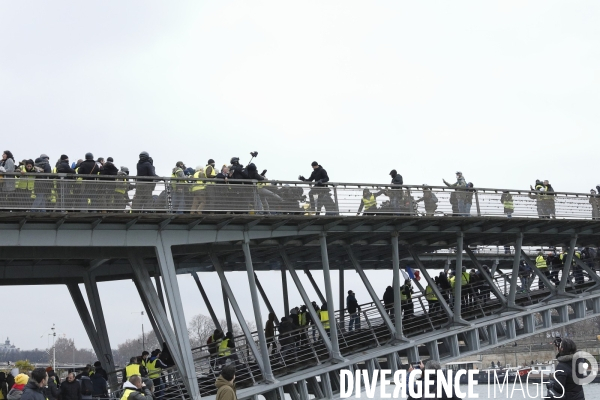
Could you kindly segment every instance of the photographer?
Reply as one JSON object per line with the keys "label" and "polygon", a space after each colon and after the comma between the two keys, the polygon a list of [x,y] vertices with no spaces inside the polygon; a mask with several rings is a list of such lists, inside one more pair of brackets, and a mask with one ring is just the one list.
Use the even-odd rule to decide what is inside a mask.
{"label": "photographer", "polygon": [[[317,215],[319,215],[321,207],[325,207],[325,212],[329,207],[336,211],[335,204],[331,198],[330,191],[327,187],[326,183],[329,182],[329,178],[325,169],[315,161],[311,164],[313,171],[308,179],[303,176],[299,176],[298,179],[305,182],[315,182],[315,186],[308,193],[311,209],[315,211]],[[315,200],[315,196],[317,196],[316,203]]]}
{"label": "photographer", "polygon": [[[584,378],[580,373],[584,359],[578,359],[576,345],[573,340],[566,338],[561,340],[561,338],[556,338],[554,343],[558,350],[557,358],[558,362],[553,380],[547,384],[549,398],[561,398],[571,400],[585,400],[583,387],[574,381],[574,372],[578,378]],[[575,359],[577,367],[573,372],[573,359]]]}

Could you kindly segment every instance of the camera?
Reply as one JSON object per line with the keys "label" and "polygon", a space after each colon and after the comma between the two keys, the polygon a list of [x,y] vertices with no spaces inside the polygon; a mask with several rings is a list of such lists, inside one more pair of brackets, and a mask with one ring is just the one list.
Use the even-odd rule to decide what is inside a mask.
{"label": "camera", "polygon": [[254,158],[258,156],[258,152],[256,151],[252,152],[250,152],[250,155]]}
{"label": "camera", "polygon": [[561,337],[556,337],[553,342],[555,347],[559,348],[562,341]]}

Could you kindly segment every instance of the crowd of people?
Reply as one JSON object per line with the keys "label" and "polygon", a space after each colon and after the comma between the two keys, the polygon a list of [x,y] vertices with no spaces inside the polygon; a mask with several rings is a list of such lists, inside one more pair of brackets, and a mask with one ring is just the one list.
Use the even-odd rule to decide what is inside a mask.
{"label": "crowd of people", "polygon": [[[306,195],[303,188],[286,185],[272,185],[266,177],[267,169],[260,172],[255,164],[241,165],[238,157],[234,157],[219,169],[214,159],[209,159],[206,164],[190,168],[182,161],[177,161],[165,187],[158,195],[154,193],[158,181],[166,179],[156,174],[152,157],[146,151],[140,152],[134,181],[127,166],[117,167],[113,158],[96,157],[91,153],[86,153],[84,158],[71,162],[66,154],[61,155],[52,166],[49,155],[43,154],[36,158],[17,161],[11,151],[5,150],[0,161],[0,207],[5,210],[30,209],[34,211],[58,210],[63,211],[83,210],[140,211],[169,209],[176,213],[186,213],[252,211],[259,213],[321,213],[338,215],[339,206],[332,189],[327,171],[316,161],[311,164],[312,170],[309,178],[299,175],[297,180],[313,183]],[[423,202],[426,217],[435,215],[439,199],[428,185],[423,185],[422,197],[414,198],[410,191],[403,189],[404,179],[395,169],[389,173],[391,180],[388,188],[374,192],[368,189],[363,190],[357,214],[370,215],[379,213],[406,214],[418,214],[418,204]],[[444,184],[455,189],[451,192],[449,200],[454,216],[470,216],[476,190],[472,182],[467,182],[461,171],[457,171],[454,184],[443,179]],[[556,218],[555,192],[548,180],[536,180],[528,196],[536,202],[539,218]],[[589,201],[594,219],[600,219],[600,185],[590,191]],[[511,217],[515,209],[515,202],[511,193],[503,191],[500,201],[506,215]],[[67,174],[45,178],[41,174]],[[254,184],[251,188],[243,186],[245,180]],[[388,199],[378,202],[377,198],[383,195]],[[129,194],[136,189],[132,199]],[[252,152],[253,158],[259,153]]]}
{"label": "crowd of people", "polygon": [[[109,378],[107,373],[101,365],[100,361],[96,361],[93,366],[89,364],[82,369],[78,373],[70,368],[63,380],[51,367],[34,369],[30,374],[19,373],[15,370],[7,375],[0,371],[0,399],[7,400],[86,400],[115,398],[109,395]],[[141,356],[132,357],[129,363],[122,372],[122,378],[121,387],[122,391],[121,400],[160,400],[163,396],[163,392],[165,384],[161,371],[169,367],[161,359],[161,350],[157,349],[151,353],[144,351]]]}

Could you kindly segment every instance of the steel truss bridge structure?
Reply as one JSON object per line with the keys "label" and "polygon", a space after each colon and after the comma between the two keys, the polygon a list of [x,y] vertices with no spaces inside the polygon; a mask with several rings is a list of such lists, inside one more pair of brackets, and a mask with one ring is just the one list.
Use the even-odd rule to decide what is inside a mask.
{"label": "steel truss bridge structure", "polygon": [[[79,192],[74,182],[58,184],[66,186],[53,205],[45,203],[45,214],[16,204],[12,197],[0,209],[0,285],[64,284],[70,293],[94,349],[107,372],[115,370],[97,282],[133,279],[158,339],[167,344],[176,365],[163,372],[166,384],[162,398],[215,398],[214,380],[224,360],[210,356],[206,347],[191,348],[176,275],[192,274],[216,326],[220,325],[202,285],[205,272],[219,275],[227,308],[231,308],[244,334],[235,339],[236,346],[228,360],[237,364],[238,398],[282,399],[285,392],[294,399],[333,398],[339,390],[339,370],[362,366],[372,373],[376,368],[401,369],[403,357],[412,362],[425,358],[449,361],[600,314],[600,279],[596,260],[581,260],[574,255],[577,246],[599,247],[600,224],[592,218],[590,197],[582,194],[555,194],[554,213],[541,212],[537,193],[478,188],[477,215],[468,216],[450,211],[431,215],[397,209],[360,216],[354,215],[365,185],[339,184],[332,200],[337,210],[319,215],[306,210],[256,207],[257,185],[237,185],[224,201],[217,190],[202,211],[184,202],[182,208],[172,208],[172,183],[165,178],[166,208],[114,209],[110,201],[96,202],[99,196],[111,193],[121,182],[101,182],[102,187],[90,192]],[[261,300],[273,311],[258,279],[259,272],[280,270],[284,308],[288,313],[288,278],[292,282],[308,308],[315,325],[292,333],[294,345],[270,352],[262,326],[266,319],[261,313]],[[357,271],[372,299],[360,307],[360,329],[348,330],[350,316],[344,310],[344,270]],[[458,277],[463,266],[479,270],[484,281],[472,290],[457,284],[451,294],[438,287],[428,271],[443,266],[449,258]],[[258,331],[250,331],[227,277],[230,271],[246,271]],[[567,248],[564,265],[554,281],[536,267],[530,251],[545,246]],[[403,316],[400,289],[402,283],[401,266],[407,263],[420,271],[425,283],[415,281],[414,314]],[[367,275],[371,269],[391,270],[394,293],[394,307],[385,307]],[[299,271],[305,271],[322,302],[329,304],[331,330],[324,329],[298,276]],[[498,199],[504,191],[512,194],[515,205],[514,218],[507,218]],[[473,246],[512,246],[512,254],[500,255],[472,251]],[[519,279],[519,265],[522,259],[533,268],[534,278],[524,288]],[[339,270],[340,292],[338,311],[331,283],[331,270]],[[417,201],[415,193],[429,188],[405,188],[401,198],[408,202]],[[424,284],[431,286],[440,303],[433,307],[425,297]],[[309,271],[322,270],[324,280],[319,286]],[[498,260],[491,270],[482,267],[483,261]],[[448,189],[437,188],[438,200],[449,194]],[[64,203],[71,196],[78,195],[77,206]],[[228,202],[244,196],[245,200],[233,207]],[[114,372],[110,377],[112,388],[119,387]],[[313,188],[306,185],[296,185],[306,194]],[[89,308],[78,285],[84,284]],[[275,336],[275,348],[287,338]],[[83,186],[97,185],[96,181],[84,181]],[[229,329],[233,319],[227,314]]]}

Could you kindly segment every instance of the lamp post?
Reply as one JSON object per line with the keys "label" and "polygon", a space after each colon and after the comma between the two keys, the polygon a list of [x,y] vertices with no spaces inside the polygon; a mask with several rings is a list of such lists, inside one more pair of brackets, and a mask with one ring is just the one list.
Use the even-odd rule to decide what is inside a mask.
{"label": "lamp post", "polygon": [[[142,311],[140,312],[141,318],[142,336],[142,351],[145,351],[145,336],[143,320],[144,316],[144,311]],[[132,314],[137,314],[137,312],[132,312]]]}
{"label": "lamp post", "polygon": [[56,371],[56,353],[55,342],[56,334],[55,325],[54,323],[51,329],[52,330],[53,344],[53,370]]}

